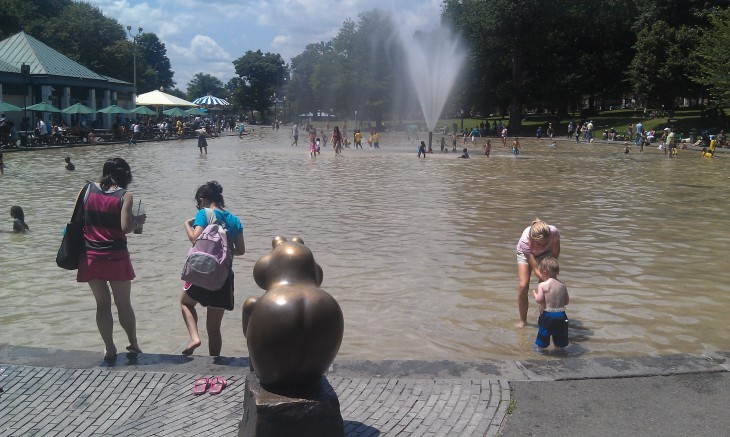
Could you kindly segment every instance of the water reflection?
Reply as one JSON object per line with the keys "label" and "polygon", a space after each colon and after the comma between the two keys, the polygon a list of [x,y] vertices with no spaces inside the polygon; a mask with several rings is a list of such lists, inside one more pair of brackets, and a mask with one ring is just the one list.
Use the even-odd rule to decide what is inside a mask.
{"label": "water reflection", "polygon": [[[85,179],[98,179],[104,159],[120,155],[129,161],[135,178],[129,189],[146,205],[148,218],[143,235],[130,235],[130,249],[138,278],[133,283],[133,302],[137,312],[140,343],[146,352],[179,353],[188,340],[179,309],[180,271],[188,246],[182,224],[195,213],[193,195],[199,185],[214,178],[224,186],[225,205],[244,220],[247,254],[236,260],[236,310],[224,317],[224,355],[247,356],[240,324],[240,307],[245,297],[260,294],[251,276],[254,261],[269,250],[273,235],[302,236],[325,271],[324,288],[338,299],[345,315],[345,335],[339,358],[366,359],[511,359],[529,357],[537,328],[512,329],[517,317],[514,247],[522,230],[536,215],[559,227],[562,235],[561,276],[570,290],[571,337],[577,354],[596,355],[658,354],[730,349],[730,335],[725,328],[724,310],[730,302],[730,276],[725,259],[729,238],[726,221],[728,158],[701,159],[692,152],[669,161],[657,150],[623,156],[621,146],[593,146],[559,143],[557,150],[527,142],[518,160],[497,144],[490,159],[473,152],[471,161],[456,159],[459,154],[436,152],[423,161],[416,158],[416,149],[399,135],[382,135],[382,150],[347,150],[337,159],[329,149],[313,160],[304,146],[292,148],[288,130],[261,129],[241,141],[235,136],[209,140],[209,155],[200,155],[194,141],[104,146],[5,154],[8,169],[0,181],[1,229],[10,230],[9,206],[17,203],[24,208],[31,231],[28,235],[0,234],[2,343],[101,351],[103,346],[94,322],[94,300],[87,286],[76,283],[74,274],[55,267],[54,259],[62,230]],[[77,164],[75,173],[63,169],[66,154]],[[537,318],[536,306],[531,303],[529,321]],[[123,345],[123,331],[116,329],[117,341]]]}

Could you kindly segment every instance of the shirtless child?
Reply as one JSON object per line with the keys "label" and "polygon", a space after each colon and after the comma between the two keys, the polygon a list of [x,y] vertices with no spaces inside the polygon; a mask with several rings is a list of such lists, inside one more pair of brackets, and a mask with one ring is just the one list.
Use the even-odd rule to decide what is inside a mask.
{"label": "shirtless child", "polygon": [[555,257],[547,256],[540,261],[538,268],[543,275],[549,278],[538,284],[537,290],[533,290],[534,299],[540,306],[540,315],[538,321],[538,333],[535,343],[538,351],[542,351],[549,346],[551,337],[555,347],[562,348],[568,346],[568,319],[564,308],[570,302],[566,285],[558,280],[559,266]]}

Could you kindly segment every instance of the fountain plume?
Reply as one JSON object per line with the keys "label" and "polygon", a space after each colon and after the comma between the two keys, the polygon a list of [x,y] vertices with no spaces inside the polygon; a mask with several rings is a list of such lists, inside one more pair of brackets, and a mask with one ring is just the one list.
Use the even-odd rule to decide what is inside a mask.
{"label": "fountain plume", "polygon": [[[398,34],[404,51],[410,78],[415,90],[429,133],[433,132],[461,69],[466,58],[466,53],[462,46],[458,37],[447,27],[440,26],[429,32],[420,32],[414,33],[402,30]],[[431,146],[429,138],[429,150]]]}

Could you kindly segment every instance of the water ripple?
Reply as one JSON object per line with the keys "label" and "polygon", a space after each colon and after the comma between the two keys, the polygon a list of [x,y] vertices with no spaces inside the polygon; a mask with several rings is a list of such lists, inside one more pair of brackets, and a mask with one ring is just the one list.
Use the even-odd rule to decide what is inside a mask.
{"label": "water ripple", "polygon": [[[571,339],[590,355],[646,354],[727,350],[730,346],[724,310],[730,303],[730,275],[725,258],[729,242],[725,213],[730,194],[719,186],[726,181],[730,159],[703,160],[686,153],[674,161],[655,150],[623,157],[620,146],[559,145],[556,151],[528,140],[519,160],[498,146],[490,158],[475,154],[470,161],[456,159],[457,154],[436,152],[425,160],[416,158],[414,148],[401,135],[382,135],[383,150],[347,150],[337,159],[329,149],[313,160],[304,147],[289,148],[288,132],[260,129],[240,142],[236,136],[210,140],[209,154],[201,156],[192,142],[102,146],[6,154],[7,172],[0,180],[0,204],[6,212],[12,204],[23,205],[32,232],[25,235],[0,233],[1,302],[0,324],[4,343],[101,351],[101,341],[95,325],[93,296],[86,285],[76,283],[74,273],[57,269],[53,260],[76,194],[86,179],[97,179],[105,158],[123,155],[133,167],[132,193],[145,204],[149,217],[143,235],[129,235],[129,245],[137,275],[132,287],[141,344],[148,351],[178,353],[188,337],[179,311],[180,269],[189,244],[181,225],[195,213],[193,194],[199,184],[216,179],[224,186],[225,205],[244,220],[247,254],[236,259],[236,311],[224,318],[224,355],[247,355],[238,314],[244,298],[262,294],[250,276],[256,258],[268,252],[273,235],[302,236],[325,271],[323,288],[338,299],[345,315],[346,329],[339,357],[367,359],[516,359],[529,356],[536,329],[516,330],[516,273],[514,247],[522,229],[538,216],[559,227],[562,237],[561,278],[570,289]],[[64,171],[63,156],[72,156],[77,172]],[[530,305],[530,321],[536,318],[536,305]],[[116,328],[117,341],[124,342],[120,328]]]}

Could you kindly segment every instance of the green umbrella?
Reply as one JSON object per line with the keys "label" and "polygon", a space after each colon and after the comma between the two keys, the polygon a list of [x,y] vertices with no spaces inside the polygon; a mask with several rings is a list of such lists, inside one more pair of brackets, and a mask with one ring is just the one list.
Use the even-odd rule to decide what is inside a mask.
{"label": "green umbrella", "polygon": [[131,112],[136,114],[147,115],[156,115],[156,112],[152,110],[145,106],[139,106],[132,110]]}
{"label": "green umbrella", "polygon": [[172,116],[177,117],[183,117],[187,115],[186,112],[177,107],[175,107],[170,109],[163,111],[163,114]]}
{"label": "green umbrella", "polygon": [[22,111],[22,108],[16,106],[11,104],[0,101],[0,112],[18,112]]}
{"label": "green umbrella", "polygon": [[50,104],[46,102],[43,102],[36,104],[27,107],[24,109],[28,111],[47,112],[51,112],[56,113],[61,112],[61,110]]}
{"label": "green umbrella", "polygon": [[115,105],[111,105],[97,111],[95,112],[100,112],[103,114],[130,114],[133,112],[128,109],[125,109],[120,106]]}
{"label": "green umbrella", "polygon": [[80,103],[77,103],[62,110],[61,109],[61,113],[72,114],[90,114],[94,113],[94,109],[91,108]]}
{"label": "green umbrella", "polygon": [[207,115],[207,113],[198,108],[192,108],[184,111],[186,114],[191,115]]}

